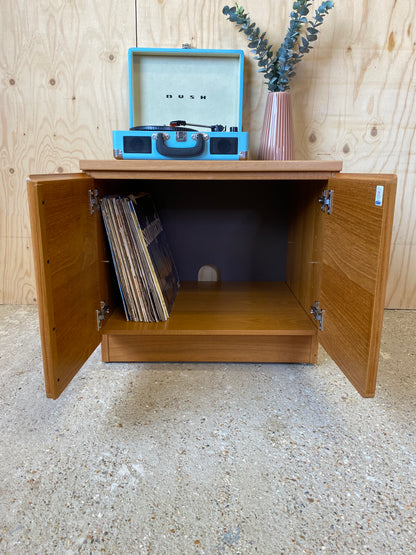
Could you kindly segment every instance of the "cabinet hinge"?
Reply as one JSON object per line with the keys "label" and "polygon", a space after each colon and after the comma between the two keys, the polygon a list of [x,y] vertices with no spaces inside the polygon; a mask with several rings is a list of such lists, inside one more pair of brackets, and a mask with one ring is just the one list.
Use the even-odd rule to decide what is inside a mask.
{"label": "cabinet hinge", "polygon": [[318,201],[321,205],[321,209],[324,213],[326,207],[327,209],[327,214],[331,214],[333,201],[333,190],[324,190],[321,197],[318,198]]}
{"label": "cabinet hinge", "polygon": [[100,204],[98,190],[94,189],[95,190],[89,190],[90,214],[93,215],[96,210],[99,211],[100,207]]}
{"label": "cabinet hinge", "polygon": [[319,330],[323,330],[323,321],[324,309],[320,309],[319,306],[319,302],[315,301],[314,305],[311,308],[311,313],[313,316],[314,320],[318,322],[319,324]]}
{"label": "cabinet hinge", "polygon": [[105,319],[110,310],[110,307],[104,302],[106,301],[100,301],[100,308],[96,310],[97,324],[97,329],[99,332]]}

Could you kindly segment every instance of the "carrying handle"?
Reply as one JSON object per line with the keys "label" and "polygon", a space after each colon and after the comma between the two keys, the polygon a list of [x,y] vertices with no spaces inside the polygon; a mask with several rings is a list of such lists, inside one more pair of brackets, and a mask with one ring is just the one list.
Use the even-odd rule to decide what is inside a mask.
{"label": "carrying handle", "polygon": [[164,139],[163,133],[157,133],[156,146],[157,152],[163,156],[176,158],[183,157],[192,157],[197,156],[203,152],[204,146],[203,136],[200,132],[195,136],[197,137],[195,146],[187,148],[178,148],[170,147],[165,144]]}

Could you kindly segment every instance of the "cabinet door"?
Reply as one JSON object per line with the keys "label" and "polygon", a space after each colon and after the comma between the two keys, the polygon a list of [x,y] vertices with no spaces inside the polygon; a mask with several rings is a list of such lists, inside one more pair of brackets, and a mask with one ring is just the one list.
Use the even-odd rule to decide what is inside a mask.
{"label": "cabinet door", "polygon": [[389,258],[396,186],[396,177],[391,175],[365,175],[341,174],[328,180],[328,189],[332,191],[333,206],[330,214],[324,214],[324,222],[320,305],[324,309],[323,330],[320,334],[321,344],[363,397],[373,397],[375,392]]}
{"label": "cabinet door", "polygon": [[101,296],[101,264],[98,245],[102,239],[100,232],[101,220],[97,213],[91,215],[89,199],[89,190],[94,188],[94,180],[83,174],[31,176],[28,180],[28,188],[33,248],[36,274],[38,302],[46,391],[48,397],[57,398],[100,342],[100,334],[97,328],[96,310]]}

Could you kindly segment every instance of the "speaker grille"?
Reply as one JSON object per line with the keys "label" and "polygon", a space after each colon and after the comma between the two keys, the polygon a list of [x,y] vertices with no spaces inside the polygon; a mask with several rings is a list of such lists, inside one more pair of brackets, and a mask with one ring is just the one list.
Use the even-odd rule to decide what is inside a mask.
{"label": "speaker grille", "polygon": [[142,137],[140,136],[124,136],[123,139],[124,153],[152,153],[151,136],[146,136]]}
{"label": "speaker grille", "polygon": [[238,153],[238,138],[224,137],[211,137],[210,140],[210,154],[219,155],[230,155]]}

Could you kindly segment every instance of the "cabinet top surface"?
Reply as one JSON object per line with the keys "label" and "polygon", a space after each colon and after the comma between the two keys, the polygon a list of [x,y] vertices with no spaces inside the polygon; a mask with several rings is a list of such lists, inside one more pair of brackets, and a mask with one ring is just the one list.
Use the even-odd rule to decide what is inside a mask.
{"label": "cabinet top surface", "polygon": [[308,160],[274,161],[253,160],[243,161],[235,161],[159,160],[152,161],[144,160],[80,160],[79,165],[82,171],[94,177],[111,178],[138,178],[158,174],[164,178],[186,177],[213,178],[221,179],[221,175],[226,179],[233,178],[243,179],[248,178],[290,178],[295,179],[299,178],[318,179],[327,178],[336,173],[340,172],[342,168],[342,161],[330,160]]}

